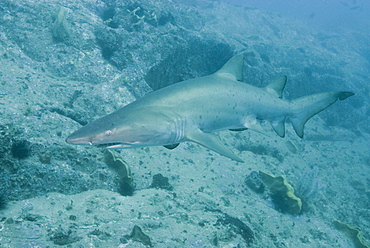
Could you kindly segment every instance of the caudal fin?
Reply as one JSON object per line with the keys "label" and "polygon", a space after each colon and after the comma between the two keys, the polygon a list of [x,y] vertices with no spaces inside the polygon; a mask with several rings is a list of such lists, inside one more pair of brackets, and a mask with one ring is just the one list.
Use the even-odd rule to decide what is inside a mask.
{"label": "caudal fin", "polygon": [[312,117],[318,113],[325,109],[334,103],[338,100],[343,100],[355,94],[354,93],[345,91],[337,91],[335,92],[328,92],[316,94],[296,99],[291,102],[291,105],[293,110],[293,114],[289,117],[292,123],[294,129],[297,135],[302,138],[304,133],[304,126],[307,121]]}

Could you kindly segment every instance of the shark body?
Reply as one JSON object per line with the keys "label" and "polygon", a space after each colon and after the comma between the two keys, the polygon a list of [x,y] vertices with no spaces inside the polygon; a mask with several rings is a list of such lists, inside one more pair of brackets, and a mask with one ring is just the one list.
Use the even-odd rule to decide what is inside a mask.
{"label": "shark body", "polygon": [[260,121],[269,121],[277,134],[283,138],[285,134],[285,120],[290,120],[298,136],[303,137],[304,124],[313,116],[326,108],[338,100],[343,100],[354,94],[346,91],[335,91],[316,94],[288,101],[282,99],[282,92],[288,79],[284,76],[278,78],[264,88],[255,87],[242,82],[244,56],[240,54],[230,59],[219,71],[208,76],[188,80],[174,84],[153,92],[106,116],[96,120],[81,128],[67,137],[66,141],[72,144],[95,145],[104,145],[108,148],[130,148],[162,145],[170,149],[175,148],[180,142],[191,141],[204,146],[222,155],[239,162],[244,162],[223,144],[213,132],[224,130],[258,129]]}

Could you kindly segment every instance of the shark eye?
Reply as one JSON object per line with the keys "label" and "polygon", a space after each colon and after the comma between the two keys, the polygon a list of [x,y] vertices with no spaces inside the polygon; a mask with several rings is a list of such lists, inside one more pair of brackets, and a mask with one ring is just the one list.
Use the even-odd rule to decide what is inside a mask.
{"label": "shark eye", "polygon": [[113,131],[112,130],[108,130],[104,133],[108,136],[109,136],[113,134]]}

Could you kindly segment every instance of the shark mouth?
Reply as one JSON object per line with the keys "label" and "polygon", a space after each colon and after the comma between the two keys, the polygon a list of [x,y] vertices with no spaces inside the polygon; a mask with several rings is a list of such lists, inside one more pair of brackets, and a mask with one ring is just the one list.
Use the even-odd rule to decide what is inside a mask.
{"label": "shark mouth", "polygon": [[122,143],[106,143],[102,144],[99,144],[95,145],[96,147],[101,148],[108,148],[113,147],[118,145],[122,145]]}
{"label": "shark mouth", "polygon": [[106,144],[101,144],[95,145],[99,148],[114,149],[118,149],[129,148],[133,147],[133,145],[128,143],[104,143]]}

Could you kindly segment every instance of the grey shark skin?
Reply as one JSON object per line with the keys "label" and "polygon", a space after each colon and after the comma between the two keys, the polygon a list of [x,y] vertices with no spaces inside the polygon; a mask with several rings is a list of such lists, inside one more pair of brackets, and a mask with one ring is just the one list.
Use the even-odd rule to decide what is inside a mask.
{"label": "grey shark skin", "polygon": [[81,128],[67,137],[66,142],[73,144],[86,145],[104,145],[108,148],[130,148],[163,145],[170,149],[176,147],[180,142],[190,141],[200,144],[222,155],[239,162],[244,162],[223,144],[212,132],[230,129],[231,130],[259,129],[258,125],[262,120],[269,121],[277,134],[283,138],[285,134],[285,121],[289,118],[298,136],[303,137],[304,124],[313,116],[326,108],[338,100],[343,100],[354,94],[346,91],[335,91],[316,94],[288,101],[282,99],[282,93],[287,79],[286,76],[279,77],[264,88],[258,88],[241,82],[244,58],[241,53],[230,59],[219,71],[208,76],[188,80],[174,84],[153,92],[106,116],[96,120]]}

